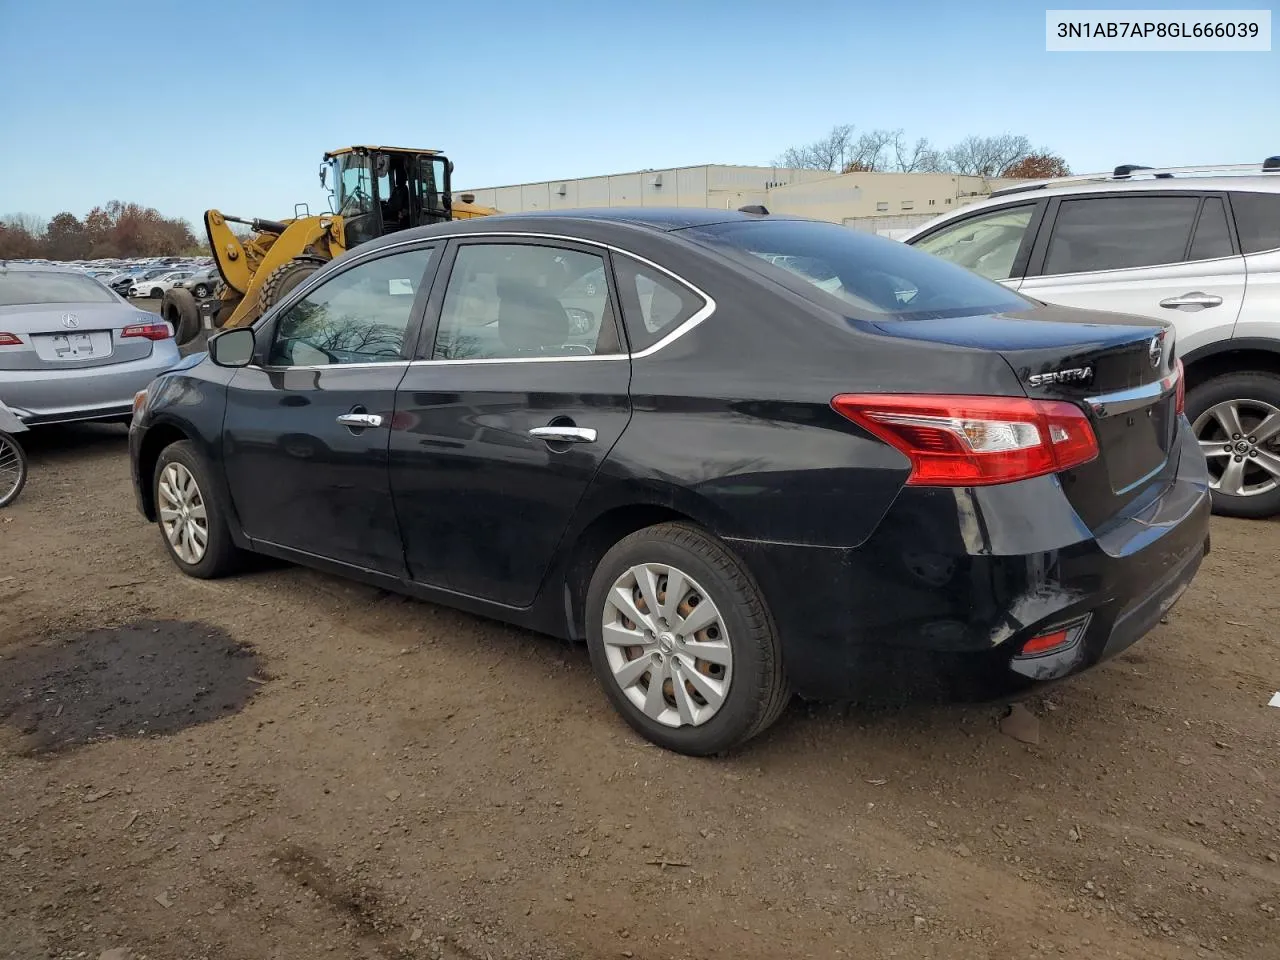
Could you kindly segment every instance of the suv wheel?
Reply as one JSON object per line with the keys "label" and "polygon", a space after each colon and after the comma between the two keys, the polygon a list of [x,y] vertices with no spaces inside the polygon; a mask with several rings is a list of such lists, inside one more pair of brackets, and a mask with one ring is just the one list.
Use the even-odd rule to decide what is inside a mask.
{"label": "suv wheel", "polygon": [[1280,375],[1258,372],[1229,374],[1208,380],[1187,393],[1187,414],[1207,460],[1212,490],[1214,512],[1223,515],[1250,518],[1264,518],[1280,513]]}
{"label": "suv wheel", "polygon": [[698,527],[669,522],[643,529],[621,540],[603,556],[591,580],[586,603],[587,641],[593,669],[611,702],[631,726],[650,741],[677,752],[698,756],[722,753],[760,733],[779,717],[789,698],[777,636],[758,586],[725,545]]}

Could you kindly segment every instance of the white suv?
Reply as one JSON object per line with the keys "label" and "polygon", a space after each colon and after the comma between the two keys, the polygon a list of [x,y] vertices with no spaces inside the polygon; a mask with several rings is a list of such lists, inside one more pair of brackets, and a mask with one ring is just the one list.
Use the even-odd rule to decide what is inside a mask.
{"label": "white suv", "polygon": [[1186,369],[1186,410],[1209,462],[1216,513],[1260,518],[1280,513],[1280,156],[1261,165],[1156,169],[1126,165],[1107,175],[1070,177],[1000,189],[987,199],[935,219],[911,232],[903,241],[1006,284],[1037,300],[1153,317],[1175,323],[1175,348]]}

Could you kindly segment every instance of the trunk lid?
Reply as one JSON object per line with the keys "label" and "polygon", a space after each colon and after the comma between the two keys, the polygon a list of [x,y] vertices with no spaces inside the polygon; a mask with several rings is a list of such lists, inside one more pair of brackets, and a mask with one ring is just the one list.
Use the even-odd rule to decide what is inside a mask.
{"label": "trunk lid", "polygon": [[159,317],[119,302],[0,305],[0,332],[11,333],[22,341],[20,345],[0,346],[0,370],[24,371],[92,367],[144,359],[152,353],[152,342],[144,337],[121,338],[120,333],[126,326],[159,322]]}
{"label": "trunk lid", "polygon": [[1177,429],[1176,399],[1177,383],[1173,326],[1152,319],[1045,305],[1024,312],[938,320],[905,320],[879,324],[881,331],[894,335],[994,350],[1004,356],[1030,398],[1073,402],[1087,413],[1098,441],[1099,458],[1058,475],[1070,502],[1090,528],[1098,528],[1133,501],[1167,485],[1177,467],[1171,460]]}

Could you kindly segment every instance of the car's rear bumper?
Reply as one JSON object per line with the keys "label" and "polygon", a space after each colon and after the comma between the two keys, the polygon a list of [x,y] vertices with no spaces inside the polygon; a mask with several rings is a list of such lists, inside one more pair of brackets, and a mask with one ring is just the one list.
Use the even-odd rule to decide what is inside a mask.
{"label": "car's rear bumper", "polygon": [[[1210,499],[1203,459],[1185,422],[1180,432],[1179,467],[1172,484],[1096,533],[1087,529],[1072,510],[1056,478],[1045,477],[1017,484],[960,490],[905,488],[868,542],[848,550],[732,540],[763,587],[781,636],[787,672],[797,692],[807,697],[875,699],[924,696],[973,700],[1009,698],[1041,684],[1075,674],[1124,649],[1151,630],[1192,580],[1208,547]],[[1018,657],[1027,640],[1066,625],[1079,626],[1074,643],[1047,656]]]}
{"label": "car's rear bumper", "polygon": [[27,425],[36,425],[124,417],[131,415],[133,397],[157,376],[177,364],[181,358],[174,340],[155,341],[150,355],[143,359],[80,369],[66,368],[0,372],[0,397]]}

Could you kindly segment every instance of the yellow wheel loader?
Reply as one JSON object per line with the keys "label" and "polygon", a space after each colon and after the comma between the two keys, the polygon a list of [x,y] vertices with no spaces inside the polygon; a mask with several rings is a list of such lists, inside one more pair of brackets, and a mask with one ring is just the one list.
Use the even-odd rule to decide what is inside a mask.
{"label": "yellow wheel loader", "polygon": [[[320,182],[330,190],[332,212],[314,216],[295,207],[295,218],[283,220],[243,219],[209,209],[204,218],[211,250],[220,278],[215,300],[198,305],[187,290],[177,289],[167,292],[160,312],[173,325],[180,343],[187,343],[201,331],[203,313],[216,328],[248,325],[325,263],[353,247],[386,234],[426,224],[496,214],[494,209],[452,199],[451,184],[452,163],[438,151],[384,146],[350,146],[327,152],[320,169]],[[231,224],[247,225],[252,232],[242,238],[233,231]]]}

